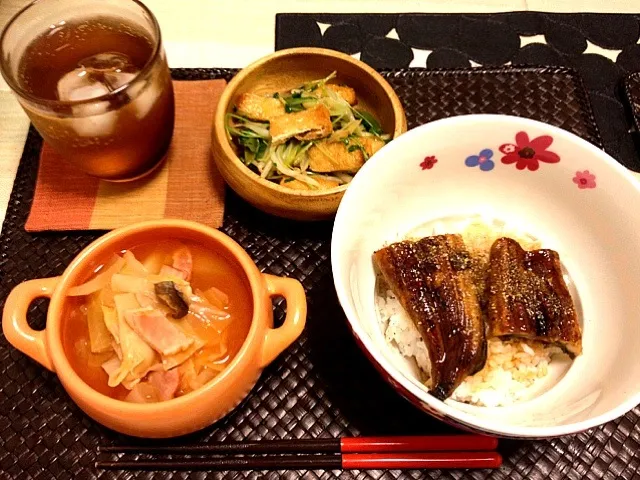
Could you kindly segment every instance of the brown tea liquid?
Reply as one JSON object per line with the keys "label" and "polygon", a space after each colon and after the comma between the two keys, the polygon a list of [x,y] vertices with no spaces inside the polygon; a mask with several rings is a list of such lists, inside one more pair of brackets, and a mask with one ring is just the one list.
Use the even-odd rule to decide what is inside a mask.
{"label": "brown tea liquid", "polygon": [[[152,168],[161,158],[168,148],[173,131],[174,115],[173,90],[164,52],[160,52],[153,64],[138,77],[153,56],[153,42],[146,32],[119,19],[95,18],[69,23],[61,22],[40,35],[27,47],[18,67],[18,79],[22,88],[31,95],[40,99],[74,102],[107,96],[103,99],[75,105],[55,105],[51,111],[23,101],[23,106],[34,124],[48,143],[66,159],[87,172],[103,178],[118,180],[139,176]],[[120,88],[132,81],[126,89]]]}

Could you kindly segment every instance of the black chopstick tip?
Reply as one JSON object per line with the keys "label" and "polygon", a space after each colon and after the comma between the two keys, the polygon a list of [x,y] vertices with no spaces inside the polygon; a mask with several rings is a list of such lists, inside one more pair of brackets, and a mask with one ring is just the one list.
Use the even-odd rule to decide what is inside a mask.
{"label": "black chopstick tip", "polygon": [[203,471],[207,470],[219,471],[280,470],[341,469],[341,456],[334,454],[322,454],[320,455],[283,455],[252,457],[227,457],[181,460],[150,460],[100,461],[96,462],[96,469],[113,470],[160,471]]}
{"label": "black chopstick tip", "polygon": [[99,447],[99,453],[114,454],[140,454],[161,455],[165,454],[184,455],[229,454],[306,453],[340,453],[340,438],[318,438],[316,439],[286,439],[228,442],[214,442],[198,445],[181,445],[177,446],[161,445],[145,445],[103,446]]}

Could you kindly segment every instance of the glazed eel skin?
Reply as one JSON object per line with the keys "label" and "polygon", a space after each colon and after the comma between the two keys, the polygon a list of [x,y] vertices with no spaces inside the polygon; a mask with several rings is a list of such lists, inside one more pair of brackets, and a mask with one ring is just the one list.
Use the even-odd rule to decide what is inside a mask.
{"label": "glazed eel skin", "polygon": [[491,249],[486,288],[488,333],[488,337],[521,337],[559,346],[571,356],[579,355],[582,351],[582,336],[574,305],[563,277],[558,253],[552,250],[544,249],[532,251],[524,251],[517,241],[508,238],[501,238],[495,241]]}
{"label": "glazed eel skin", "polygon": [[389,245],[375,252],[373,256],[374,263],[381,273],[384,279],[418,329],[428,348],[431,367],[431,394],[442,400],[450,396],[466,377],[482,369],[485,363],[487,346],[485,334],[485,326],[471,269],[472,260],[461,236],[456,234],[430,236],[416,241],[403,241]]}

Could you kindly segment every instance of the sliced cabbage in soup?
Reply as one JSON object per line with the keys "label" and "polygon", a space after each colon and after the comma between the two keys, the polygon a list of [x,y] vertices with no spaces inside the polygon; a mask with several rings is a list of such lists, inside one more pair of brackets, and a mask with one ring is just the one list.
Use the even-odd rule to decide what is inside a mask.
{"label": "sliced cabbage in soup", "polygon": [[[247,332],[251,316],[251,298],[246,287],[228,262],[221,259],[214,260],[199,246],[170,242],[165,245],[143,248],[137,257],[134,249],[112,257],[89,281],[70,289],[69,295],[82,303],[80,308],[72,311],[67,323],[65,348],[71,362],[82,378],[100,391],[130,402],[145,403],[168,400],[200,388],[222,371],[239,348]],[[95,384],[100,382],[96,368],[102,369],[107,386]],[[78,325],[86,321],[86,336]],[[230,341],[229,330],[235,331]],[[197,251],[197,259],[191,253]]]}

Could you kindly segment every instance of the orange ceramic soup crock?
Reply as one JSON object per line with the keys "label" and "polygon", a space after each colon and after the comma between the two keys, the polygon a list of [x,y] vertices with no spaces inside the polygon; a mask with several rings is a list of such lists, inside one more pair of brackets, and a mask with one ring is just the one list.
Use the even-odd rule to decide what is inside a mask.
{"label": "orange ceramic soup crock", "polygon": [[[156,438],[179,436],[199,430],[217,421],[238,405],[256,383],[264,368],[301,335],[306,319],[306,300],[302,285],[296,280],[261,273],[249,256],[234,240],[219,231],[197,223],[178,220],[161,220],[134,224],[113,231],[96,240],[82,251],[59,277],[30,280],[16,286],[7,298],[3,314],[3,333],[13,346],[55,373],[74,402],[93,419],[116,431],[133,436]],[[94,390],[82,380],[70,364],[63,348],[62,338],[66,293],[70,288],[89,278],[92,272],[112,254],[146,242],[156,242],[165,239],[196,242],[210,250],[213,255],[222,255],[235,266],[248,288],[253,306],[252,318],[247,337],[236,355],[221,373],[202,387],[185,395],[161,403],[137,404],[114,399]],[[38,297],[50,297],[46,326],[43,331],[35,331],[28,326],[26,315],[30,303]],[[272,297],[283,296],[287,304],[287,313],[282,326],[273,328]]]}

